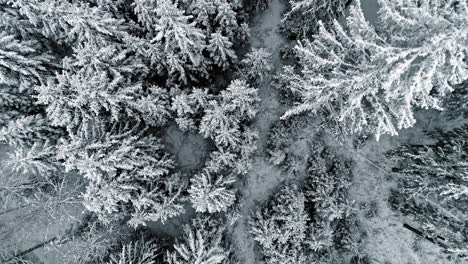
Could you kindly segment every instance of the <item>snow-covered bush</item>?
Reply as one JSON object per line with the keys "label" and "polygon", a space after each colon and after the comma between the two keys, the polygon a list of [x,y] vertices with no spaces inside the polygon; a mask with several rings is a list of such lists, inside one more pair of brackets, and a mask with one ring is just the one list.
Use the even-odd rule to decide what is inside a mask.
{"label": "snow-covered bush", "polygon": [[327,123],[333,123],[341,128],[341,132],[345,134],[361,133],[375,135],[377,139],[384,134],[397,135],[399,129],[411,127],[415,124],[414,110],[418,108],[430,108],[442,110],[441,99],[453,91],[453,85],[460,83],[468,77],[466,64],[468,7],[466,3],[457,1],[442,2],[429,0],[421,1],[407,1],[402,0],[390,1],[380,0],[379,22],[374,27],[365,19],[358,0],[351,8],[346,30],[337,20],[329,30],[321,22],[319,31],[312,41],[305,40],[299,43],[296,48],[300,73],[290,66],[285,67],[282,78],[289,83],[289,89],[300,97],[299,102],[282,117],[283,119],[306,112],[322,115]]}

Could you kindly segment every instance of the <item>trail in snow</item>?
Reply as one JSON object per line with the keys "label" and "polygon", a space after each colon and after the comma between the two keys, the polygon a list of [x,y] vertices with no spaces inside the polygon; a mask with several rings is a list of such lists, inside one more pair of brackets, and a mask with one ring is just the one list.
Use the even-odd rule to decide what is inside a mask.
{"label": "trail in snow", "polygon": [[[252,212],[267,199],[270,195],[285,179],[281,173],[280,169],[268,162],[265,153],[265,149],[269,131],[273,123],[278,120],[284,111],[284,106],[280,105],[278,91],[271,86],[271,77],[265,80],[259,88],[259,94],[261,101],[257,116],[253,126],[258,132],[259,138],[257,153],[253,160],[253,166],[245,179],[242,187],[243,193],[240,203],[240,209],[241,217],[234,227],[233,234],[234,244],[236,248],[236,254],[241,264],[251,264],[261,262],[256,257],[254,249],[254,241],[249,234],[248,219]],[[272,60],[275,71],[280,70],[282,66],[281,60],[279,54],[279,49],[284,45],[284,40],[278,31],[282,16],[285,7],[281,0],[272,0],[268,8],[258,15],[251,29],[251,44],[253,48],[265,48],[273,53]]]}

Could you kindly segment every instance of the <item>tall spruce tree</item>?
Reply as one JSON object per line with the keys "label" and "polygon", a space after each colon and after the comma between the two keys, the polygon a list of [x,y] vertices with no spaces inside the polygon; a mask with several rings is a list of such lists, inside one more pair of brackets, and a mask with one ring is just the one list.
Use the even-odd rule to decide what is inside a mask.
{"label": "tall spruce tree", "polygon": [[323,23],[313,41],[306,40],[299,43],[295,48],[299,61],[299,73],[291,66],[286,67],[282,77],[288,84],[290,90],[299,98],[295,106],[284,114],[283,119],[305,112],[320,114],[326,121],[340,127],[343,134],[362,133],[375,135],[377,139],[384,134],[397,135],[399,129],[407,128],[415,125],[414,110],[419,108],[443,110],[440,99],[453,91],[453,85],[460,83],[468,76],[466,62],[468,31],[468,10],[467,3],[463,1],[435,1],[431,0],[417,1],[391,1],[379,0],[378,24],[372,26],[365,18],[358,0],[351,8],[346,30],[339,22],[335,21],[331,29],[326,29]]}

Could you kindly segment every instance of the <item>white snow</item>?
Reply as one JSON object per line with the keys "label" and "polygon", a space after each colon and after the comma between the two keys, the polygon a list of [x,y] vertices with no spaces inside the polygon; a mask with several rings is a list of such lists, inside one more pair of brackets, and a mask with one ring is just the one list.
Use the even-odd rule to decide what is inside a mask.
{"label": "white snow", "polygon": [[[259,138],[258,149],[253,161],[253,165],[250,171],[245,177],[244,181],[241,187],[243,197],[240,202],[240,209],[241,217],[233,228],[233,242],[235,249],[235,253],[242,264],[250,264],[259,263],[258,255],[255,254],[254,245],[255,243],[249,233],[248,219],[252,212],[266,200],[274,192],[277,187],[282,186],[287,177],[281,173],[280,169],[268,162],[265,153],[265,147],[267,136],[274,121],[278,120],[285,109],[280,105],[278,97],[278,91],[273,88],[271,84],[271,78],[267,78],[259,88],[259,97],[261,98],[260,107],[253,126],[259,132]],[[251,43],[253,48],[265,48],[273,53],[272,58],[275,70],[280,70],[282,65],[279,55],[279,49],[284,45],[284,40],[278,32],[283,10],[285,9],[284,3],[280,0],[272,0],[268,8],[257,17],[251,29]]]}

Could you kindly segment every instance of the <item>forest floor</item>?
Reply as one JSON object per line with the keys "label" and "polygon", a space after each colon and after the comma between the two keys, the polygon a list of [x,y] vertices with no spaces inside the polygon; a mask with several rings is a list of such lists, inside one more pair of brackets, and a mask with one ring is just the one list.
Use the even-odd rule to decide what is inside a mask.
{"label": "forest floor", "polygon": [[[396,180],[397,174],[392,173],[392,163],[383,155],[388,151],[394,149],[403,144],[427,144],[433,142],[424,132],[440,127],[447,129],[460,126],[463,122],[457,120],[446,122],[441,117],[436,117],[437,111],[420,111],[417,116],[418,122],[415,127],[409,129],[401,130],[398,136],[384,136],[378,141],[370,137],[360,149],[354,149],[352,140],[339,143],[328,136],[324,141],[338,153],[353,161],[354,165],[353,172],[353,183],[350,189],[350,198],[354,203],[359,222],[359,231],[367,236],[362,247],[362,252],[369,256],[373,263],[381,264],[402,264],[451,263],[443,257],[440,247],[416,235],[407,229],[403,228],[404,223],[418,228],[417,224],[413,222],[411,218],[402,215],[398,212],[391,209],[388,203],[391,189],[396,187]],[[376,213],[369,213],[374,209]]]}
{"label": "forest floor", "polygon": [[[282,173],[280,169],[268,162],[265,153],[265,149],[269,132],[273,123],[277,121],[284,111],[284,107],[279,102],[279,95],[277,90],[272,87],[271,82],[272,75],[264,80],[259,89],[260,104],[259,111],[254,122],[253,127],[258,133],[259,137],[258,148],[252,161],[253,165],[250,171],[245,177],[241,187],[238,189],[242,190],[240,205],[240,216],[232,230],[233,234],[235,253],[241,264],[249,264],[260,263],[259,255],[255,253],[255,242],[249,234],[249,228],[248,221],[253,211],[257,209],[274,191],[278,187],[287,179]],[[267,9],[260,13],[255,19],[251,31],[251,37],[250,42],[253,48],[265,48],[272,53],[272,60],[274,67],[274,71],[280,71],[282,64],[279,53],[279,49],[284,45],[285,41],[278,31],[285,5],[281,0],[272,0]]]}

